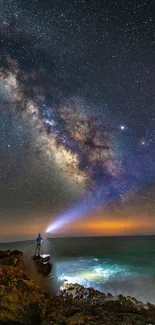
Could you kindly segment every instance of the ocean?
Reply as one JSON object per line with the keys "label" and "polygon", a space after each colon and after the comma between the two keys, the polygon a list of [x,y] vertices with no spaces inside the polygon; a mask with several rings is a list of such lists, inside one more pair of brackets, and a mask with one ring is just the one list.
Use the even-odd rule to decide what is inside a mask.
{"label": "ocean", "polygon": [[[109,293],[116,296],[120,294],[132,296],[146,303],[146,302],[155,303],[155,237],[151,236],[138,236],[136,237],[125,237],[71,238],[56,238],[45,240],[42,249],[42,253],[50,253],[52,261],[55,267],[55,276],[61,281],[67,280],[69,282],[78,283],[87,287],[92,287],[102,292]],[[26,254],[33,255],[36,243],[32,241],[19,242],[0,244],[0,249],[17,249],[21,250]]]}

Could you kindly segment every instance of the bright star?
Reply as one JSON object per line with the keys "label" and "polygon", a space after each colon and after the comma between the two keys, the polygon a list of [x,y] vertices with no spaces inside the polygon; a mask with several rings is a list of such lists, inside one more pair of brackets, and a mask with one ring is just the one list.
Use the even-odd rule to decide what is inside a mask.
{"label": "bright star", "polygon": [[143,137],[140,142],[141,145],[145,145],[146,143],[146,141]]}
{"label": "bright star", "polygon": [[120,128],[122,129],[120,130],[122,130],[126,129],[125,128],[124,124],[123,126],[122,124]]}

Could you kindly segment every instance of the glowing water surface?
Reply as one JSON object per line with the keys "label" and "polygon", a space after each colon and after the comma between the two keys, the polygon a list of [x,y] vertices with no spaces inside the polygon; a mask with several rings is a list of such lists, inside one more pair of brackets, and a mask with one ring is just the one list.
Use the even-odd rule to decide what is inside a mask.
{"label": "glowing water surface", "polygon": [[115,295],[123,294],[124,296],[130,295],[144,302],[150,302],[155,303],[155,237],[144,236],[140,237],[126,237],[80,238],[51,239],[52,250],[55,256],[56,273],[60,280],[66,280],[70,283],[77,283],[85,286],[86,287],[92,287],[97,290]]}
{"label": "glowing water surface", "polygon": [[60,261],[56,263],[56,269],[57,275],[60,281],[64,280],[70,283],[77,283],[86,287],[91,287],[105,293],[110,293],[116,296],[120,294],[132,296],[144,302],[150,302],[155,303],[155,278],[153,274],[153,270],[148,267],[144,268],[139,266],[134,267],[129,265],[120,265],[115,263],[104,261],[104,259],[93,257],[91,258],[78,258],[66,261]]}

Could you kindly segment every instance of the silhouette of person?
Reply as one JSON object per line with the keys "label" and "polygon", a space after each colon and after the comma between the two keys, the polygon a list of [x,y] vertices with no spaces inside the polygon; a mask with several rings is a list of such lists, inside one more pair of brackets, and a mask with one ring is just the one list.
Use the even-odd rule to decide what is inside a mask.
{"label": "silhouette of person", "polygon": [[35,257],[37,254],[38,251],[38,256],[40,256],[41,243],[43,239],[40,234],[39,234],[36,240],[37,242],[37,244],[35,252]]}

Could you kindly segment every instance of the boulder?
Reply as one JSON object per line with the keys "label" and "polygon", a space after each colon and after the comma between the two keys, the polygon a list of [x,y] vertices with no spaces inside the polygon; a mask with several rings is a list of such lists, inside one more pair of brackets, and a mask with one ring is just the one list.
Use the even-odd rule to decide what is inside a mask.
{"label": "boulder", "polygon": [[45,263],[45,262],[49,262],[50,258],[50,256],[48,253],[47,255],[45,254],[41,255],[34,256],[32,257],[34,261],[39,261]]}
{"label": "boulder", "polygon": [[14,250],[10,252],[10,255],[23,256],[23,252],[22,252],[18,250]]}
{"label": "boulder", "polygon": [[36,264],[37,271],[42,274],[42,275],[46,277],[47,276],[49,276],[52,270],[52,266],[49,262],[45,263],[43,263],[39,261],[37,261]]}
{"label": "boulder", "polygon": [[33,260],[34,260],[37,271],[41,274],[46,277],[47,276],[49,276],[52,270],[52,265],[49,261],[50,257],[50,255],[43,255],[39,256],[33,256]]}

